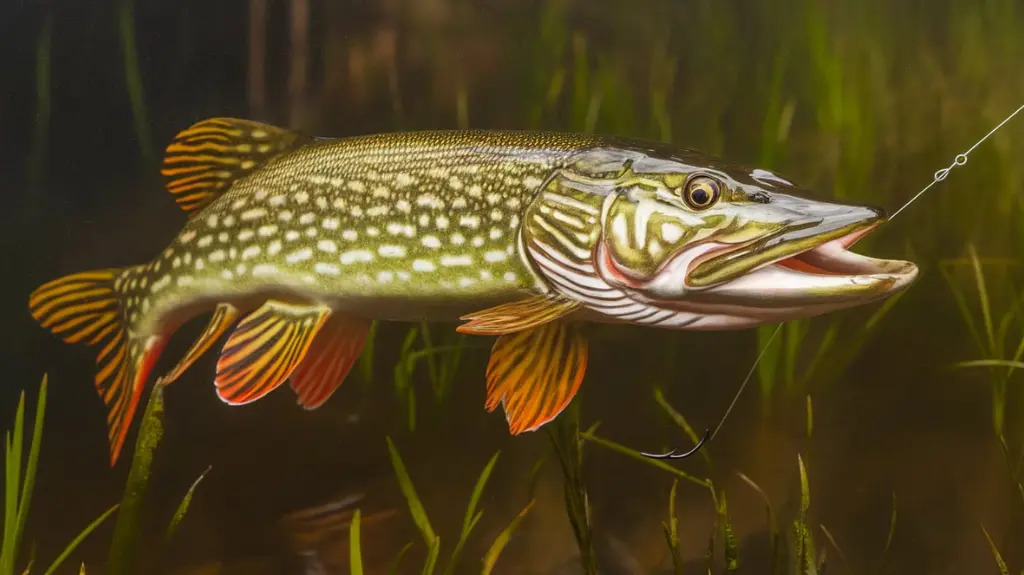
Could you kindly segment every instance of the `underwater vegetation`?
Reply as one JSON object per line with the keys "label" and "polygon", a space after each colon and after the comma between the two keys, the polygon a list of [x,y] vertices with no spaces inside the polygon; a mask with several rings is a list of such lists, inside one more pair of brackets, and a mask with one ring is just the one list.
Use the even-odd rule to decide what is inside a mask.
{"label": "underwater vegetation", "polygon": [[[228,110],[212,95],[173,106],[147,82],[170,89],[146,56],[145,31],[137,29],[142,4],[123,0],[107,12],[123,84],[125,129],[116,137],[134,144],[143,182],[156,175],[160,138],[200,117],[232,111],[321,135],[437,127],[535,128],[641,137],[690,146],[786,174],[833,197],[896,208],[929,181],[933,173],[1021,103],[1024,6],[1011,0],[910,2],[792,0],[779,5],[733,1],[649,2],[639,11],[619,2],[542,1],[498,10],[467,2],[435,2],[442,17],[404,2],[366,31],[345,28],[349,5],[313,2],[250,2],[250,19],[262,19],[263,42],[285,35],[284,64],[264,65],[276,45],[247,44],[249,109]],[[686,349],[700,339],[672,334],[638,335],[648,368],[629,382],[645,399],[624,414],[660,426],[659,445],[641,444],[603,413],[599,423],[586,410],[603,391],[593,384],[551,425],[539,431],[545,454],[524,476],[557,475],[580,572],[603,573],[601,525],[593,506],[596,460],[621,459],[664,500],[659,533],[660,573],[894,573],[943,571],[926,557],[899,561],[899,547],[919,549],[931,526],[906,521],[903,492],[876,503],[890,512],[861,519],[872,546],[852,528],[824,524],[829,459],[814,433],[837,411],[821,408],[858,383],[849,375],[887,348],[905,356],[891,378],[925,409],[940,378],[951,378],[958,389],[985,389],[988,433],[1005,469],[997,492],[999,516],[971,517],[963,531],[989,553],[969,573],[1021,573],[1024,568],[1024,438],[1020,370],[1024,365],[1024,278],[1020,264],[1024,239],[1024,129],[1016,121],[971,155],[971,160],[893,222],[863,240],[857,249],[915,261],[923,270],[915,288],[866,310],[798,320],[769,325],[725,341],[737,367],[705,383],[688,370],[708,348]],[[475,465],[482,472],[465,496],[451,502],[459,517],[455,530],[443,531],[436,517],[450,512],[423,502],[425,469],[404,462],[419,437],[460,417],[454,398],[482,385],[480,363],[490,349],[441,322],[387,327],[374,323],[346,385],[387,392],[395,425],[365,449],[386,454],[408,510],[386,521],[410,523],[418,534],[379,568],[363,557],[374,515],[357,502],[338,535],[350,561],[340,572],[515,573],[513,547],[541,506],[530,485],[500,496],[493,479],[519,465],[507,448]],[[155,498],[149,485],[161,453],[164,411],[161,385],[143,395],[138,438],[124,449],[131,466],[121,499],[56,557],[35,558],[25,530],[42,436],[45,378],[29,434],[22,406],[14,415],[7,446],[2,573],[49,573],[60,567],[121,574],[175,560],[137,526]],[[784,504],[770,496],[764,477],[735,470],[729,453],[715,439],[684,461],[655,461],[639,453],[695,445],[706,422],[718,423],[721,413],[701,414],[687,399],[701,384],[733,388],[763,348],[755,373],[761,424],[791,430],[798,454],[774,465],[789,470],[794,497]],[[47,174],[61,167],[53,134],[59,118],[59,9],[50,6],[37,21],[33,72],[36,107],[24,171],[34,190],[45,190]],[[162,543],[187,532],[192,495],[217,477],[216,461],[183,497],[161,536]],[[764,503],[763,526],[747,537],[737,537],[736,502],[752,494]],[[83,565],[73,558],[84,545],[102,546],[107,565]],[[593,343],[595,350],[611,350],[628,336],[608,328]],[[682,501],[707,500],[711,514],[690,513]],[[41,207],[41,191],[21,200],[26,214]],[[514,498],[514,513],[492,511],[500,497]],[[711,517],[702,530],[687,529],[685,517]],[[210,90],[209,81],[185,77],[178,85]],[[182,15],[183,27],[199,28],[200,14]],[[149,183],[138,187],[124,194],[159,195]],[[112,523],[109,542],[89,532]],[[289,28],[288,19],[306,13],[306,27]],[[107,191],[101,203],[117,203],[121,192]],[[200,374],[181,385],[210,383]],[[236,13],[224,26],[244,27]],[[311,73],[291,72],[298,61]],[[735,414],[724,429],[740,424]]]}

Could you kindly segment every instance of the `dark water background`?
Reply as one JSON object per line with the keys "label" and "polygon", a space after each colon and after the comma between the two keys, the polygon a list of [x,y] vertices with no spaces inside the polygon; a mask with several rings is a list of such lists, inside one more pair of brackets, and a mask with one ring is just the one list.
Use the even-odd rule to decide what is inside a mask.
{"label": "dark water background", "polygon": [[[0,160],[4,374],[0,421],[11,421],[22,388],[33,407],[41,375],[50,374],[49,412],[28,537],[46,563],[79,529],[120,498],[128,465],[108,469],[104,411],[93,389],[94,352],[61,343],[32,322],[25,305],[32,288],[63,273],[143,262],[167,245],[185,219],[157,178],[159,152],[175,132],[206,116],[246,116],[329,137],[427,127],[536,128],[601,132],[669,140],[769,168],[824,192],[895,208],[1024,100],[1024,3],[1007,0],[821,0],[751,1],[497,0],[33,2],[14,0],[0,6]],[[805,366],[834,321],[839,338],[821,362],[833,374],[788,386],[754,381],[709,449],[741,546],[740,573],[764,573],[766,526],[763,501],[735,475],[741,471],[765,489],[786,530],[799,501],[798,452],[807,464],[816,542],[829,550],[829,573],[877,573],[895,493],[899,515],[885,573],[998,573],[982,524],[1014,570],[1024,563],[1024,510],[993,428],[993,380],[985,369],[949,370],[951,362],[992,356],[979,349],[954,298],[954,285],[980,319],[974,276],[964,261],[970,243],[981,257],[995,323],[1015,307],[1024,279],[1017,264],[1024,245],[1024,119],[1010,124],[922,201],[857,249],[886,257],[913,257],[924,275],[873,330],[861,337],[877,305],[816,318],[795,357]],[[414,540],[405,572],[416,572],[423,548],[393,477],[383,436],[394,436],[447,553],[454,543],[474,479],[495,449],[503,451],[483,501],[484,518],[464,555],[464,572],[475,572],[484,549],[527,501],[530,468],[551,446],[543,432],[510,439],[502,415],[483,411],[486,348],[467,350],[450,396],[435,408],[423,370],[418,372],[419,422],[410,433],[391,378],[408,325],[385,325],[377,332],[374,381],[364,386],[355,374],[322,410],[306,414],[282,390],[253,405],[231,409],[215,398],[210,354],[166,391],[166,435],[157,456],[144,528],[143,562],[166,573],[275,572],[269,558],[288,555],[273,525],[284,513],[352,491],[366,492],[375,506],[400,510],[391,526],[363,534],[366,552],[390,556]],[[655,385],[697,430],[716,425],[758,351],[757,332],[678,334],[635,328],[602,329],[582,391],[582,425],[601,420],[600,436],[645,451],[690,444],[652,399]],[[648,573],[666,562],[660,521],[665,520],[671,475],[589,443],[585,470],[598,534],[623,540]],[[536,506],[498,563],[497,573],[549,573],[576,552],[553,459],[541,474]],[[683,482],[678,510],[686,557],[700,558],[714,525],[708,492]],[[156,556],[158,538],[186,488],[208,465],[212,466],[170,551]],[[1012,468],[1024,443],[1018,376],[1007,384],[1004,430]],[[100,574],[112,530],[112,522],[95,532],[72,558]],[[194,322],[177,334],[157,369],[169,367],[202,328]],[[1005,354],[1012,357],[1022,333],[1024,315],[1008,316]],[[702,478],[709,472],[696,458],[675,465]],[[813,397],[813,435],[806,438],[806,394]],[[821,524],[835,537],[852,572],[822,535]],[[847,364],[839,352],[864,343]]]}

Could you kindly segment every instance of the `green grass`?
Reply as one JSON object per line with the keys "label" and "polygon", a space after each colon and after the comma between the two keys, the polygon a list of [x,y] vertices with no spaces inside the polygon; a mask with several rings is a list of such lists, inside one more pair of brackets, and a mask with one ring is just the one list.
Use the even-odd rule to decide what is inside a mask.
{"label": "green grass", "polygon": [[147,166],[155,167],[154,152],[143,88],[136,39],[136,31],[134,17],[134,0],[119,0],[118,19],[126,87],[129,96],[139,149],[143,163]]}
{"label": "green grass", "polygon": [[[521,26],[500,22],[514,49],[496,67],[515,69],[522,75],[494,109],[524,127],[615,133],[674,142],[780,171],[803,185],[837,197],[880,204],[892,210],[929,181],[933,173],[1018,105],[1024,86],[1018,63],[1024,58],[1024,11],[1012,0],[939,0],[924,13],[905,3],[871,0],[826,3],[797,0],[784,11],[765,3],[752,7],[735,0],[653,4],[644,10],[594,10],[589,5],[550,0]],[[1012,380],[1024,363],[1024,313],[1019,264],[1024,240],[1024,145],[1019,126],[996,135],[962,168],[890,226],[862,241],[865,251],[910,254],[923,263],[946,259],[940,267],[962,318],[961,325],[928,324],[929,332],[970,341],[977,352],[955,364],[967,376],[984,369],[991,392],[991,420],[1017,499],[1024,503],[1022,480],[1021,397]],[[775,401],[805,403],[807,439],[815,430],[811,395],[822,398],[890,319],[897,304],[907,317],[932,312],[932,300],[911,295],[869,308],[787,323],[757,368],[764,407]],[[701,451],[707,476],[643,457],[638,452],[597,434],[598,423],[581,432],[576,403],[549,431],[565,482],[566,508],[588,574],[594,571],[587,490],[581,474],[584,447],[590,443],[668,472],[673,478],[665,536],[678,573],[681,563],[675,505],[680,481],[707,490],[718,513],[708,558],[734,568],[739,562],[725,492],[717,489],[712,445]],[[407,332],[392,379],[410,430],[415,430],[422,405],[444,406],[469,347],[461,336],[423,323]],[[796,517],[780,519],[763,491],[746,475],[740,477],[764,498],[775,557],[772,573],[822,573],[828,549],[848,563],[832,532],[820,526],[828,547],[816,544],[807,463],[799,457],[801,505]],[[160,435],[159,410],[147,411],[111,552],[112,566],[126,565],[138,543],[135,533],[153,454]],[[24,474],[11,464],[21,460],[21,409],[8,448],[3,566],[13,563],[34,478],[34,440]],[[121,0],[117,14],[127,91],[141,155],[151,165],[150,129],[137,53],[132,0]],[[37,44],[37,122],[30,171],[37,175],[42,169],[50,111],[50,25],[48,20]],[[421,115],[441,114],[463,128],[492,121],[461,74],[455,74],[455,101],[419,102]],[[436,570],[441,547],[395,447],[389,440],[392,462],[427,550],[426,573]],[[453,570],[482,512],[476,507],[498,455],[486,465],[474,490],[447,568]],[[533,506],[532,499],[483,558],[484,572],[490,572],[514,529]],[[700,438],[657,389],[654,398],[666,416],[694,443]],[[374,340],[372,334],[358,364],[364,383],[373,380]],[[895,495],[887,540],[876,573],[884,568],[897,519]],[[416,376],[426,372],[433,402],[417,399]],[[198,479],[184,498],[167,532],[170,538],[187,509]],[[746,344],[762,348],[776,326],[763,326]],[[1000,573],[1010,573],[995,543],[984,528]],[[398,106],[394,125],[416,123],[413,113]],[[956,262],[945,257],[966,245],[968,258]],[[352,550],[360,549],[358,520],[350,533]],[[924,273],[912,294],[926,291],[930,278]]]}
{"label": "green grass", "polygon": [[441,338],[435,342],[434,329],[426,322],[421,322],[419,325],[408,329],[400,349],[399,357],[393,369],[393,382],[396,395],[400,400],[406,413],[406,420],[409,431],[416,431],[418,416],[418,407],[415,376],[422,365],[426,365],[426,372],[435,409],[430,413],[439,417],[444,415],[445,401],[452,393],[458,372],[466,350],[476,350],[489,349],[488,341],[481,341],[473,345],[468,344],[467,336],[456,332],[448,326],[442,333]]}
{"label": "green grass", "polygon": [[[31,502],[42,442],[47,390],[47,378],[44,374],[40,387],[27,459],[23,460],[24,442],[25,396],[21,394],[16,412],[13,431],[8,431],[5,438],[5,473],[3,538],[0,547],[0,575],[8,575],[37,573],[32,569],[35,559],[30,559],[24,570],[19,570],[17,563]],[[117,509],[116,504],[102,514],[74,538],[42,574],[49,575],[55,572],[74,551],[78,545]]]}
{"label": "green grass", "polygon": [[596,575],[597,569],[593,546],[593,532],[588,491],[582,475],[584,435],[580,432],[579,423],[580,400],[578,396],[569,405],[564,412],[546,428],[562,471],[566,512],[576,540],[581,564],[587,575]]}
{"label": "green grass", "polygon": [[[392,465],[412,518],[420,533],[427,551],[422,573],[428,575],[435,574],[441,551],[441,537],[435,531],[397,448],[391,438],[386,437],[387,444]],[[473,531],[483,516],[483,510],[479,508],[480,501],[491,474],[498,460],[500,453],[495,453],[482,470],[470,495],[459,536],[443,571],[445,575],[453,573],[459,562],[463,550]],[[483,572],[488,573],[492,570],[505,545],[534,504],[532,499],[493,542],[482,559]],[[402,558],[410,546],[406,546],[399,553],[394,562],[392,572],[396,571]],[[353,558],[361,555],[357,543],[353,544]]]}

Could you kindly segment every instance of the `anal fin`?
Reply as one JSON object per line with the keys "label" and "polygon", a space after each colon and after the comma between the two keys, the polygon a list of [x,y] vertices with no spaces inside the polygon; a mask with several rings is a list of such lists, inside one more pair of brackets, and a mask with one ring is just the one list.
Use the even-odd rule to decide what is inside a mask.
{"label": "anal fin", "polygon": [[578,391],[586,370],[588,355],[588,343],[578,324],[564,321],[556,321],[500,336],[492,349],[486,375],[487,383],[486,409],[492,412],[500,403],[504,409],[510,432],[514,435],[535,430],[556,418],[568,405]]}
{"label": "anal fin", "polygon": [[217,305],[213,314],[199,338],[195,341],[183,357],[170,372],[160,378],[159,383],[165,385],[169,384],[177,379],[223,335],[239,315],[239,310],[233,305],[226,303],[222,303]]}
{"label": "anal fin", "polygon": [[326,402],[340,386],[362,351],[370,329],[371,321],[334,313],[321,328],[304,358],[291,376],[290,385],[298,397],[298,403],[307,410],[316,409]]}
{"label": "anal fin", "polygon": [[225,402],[234,405],[246,404],[261,398],[281,385],[302,361],[309,349],[315,337],[331,313],[329,307],[317,305],[296,305],[270,300],[254,312],[245,317],[235,328],[225,345],[218,360],[215,383],[219,397]]}
{"label": "anal fin", "polygon": [[456,332],[477,335],[499,335],[512,333],[552,322],[575,311],[583,305],[579,302],[555,295],[536,295],[525,299],[500,305],[463,316],[459,319],[470,321],[457,327]]}

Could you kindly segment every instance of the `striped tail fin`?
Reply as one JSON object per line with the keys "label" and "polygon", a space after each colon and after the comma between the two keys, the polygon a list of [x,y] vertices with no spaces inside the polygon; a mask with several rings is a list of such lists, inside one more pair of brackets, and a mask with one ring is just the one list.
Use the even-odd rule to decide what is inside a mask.
{"label": "striped tail fin", "polygon": [[116,464],[147,378],[163,347],[164,339],[160,337],[133,335],[132,325],[141,315],[134,307],[141,298],[133,293],[136,283],[132,280],[143,267],[138,267],[96,270],[76,273],[49,282],[34,290],[29,299],[29,311],[39,324],[68,343],[83,343],[98,349],[95,382],[96,388],[108,411],[107,419],[111,466]]}

